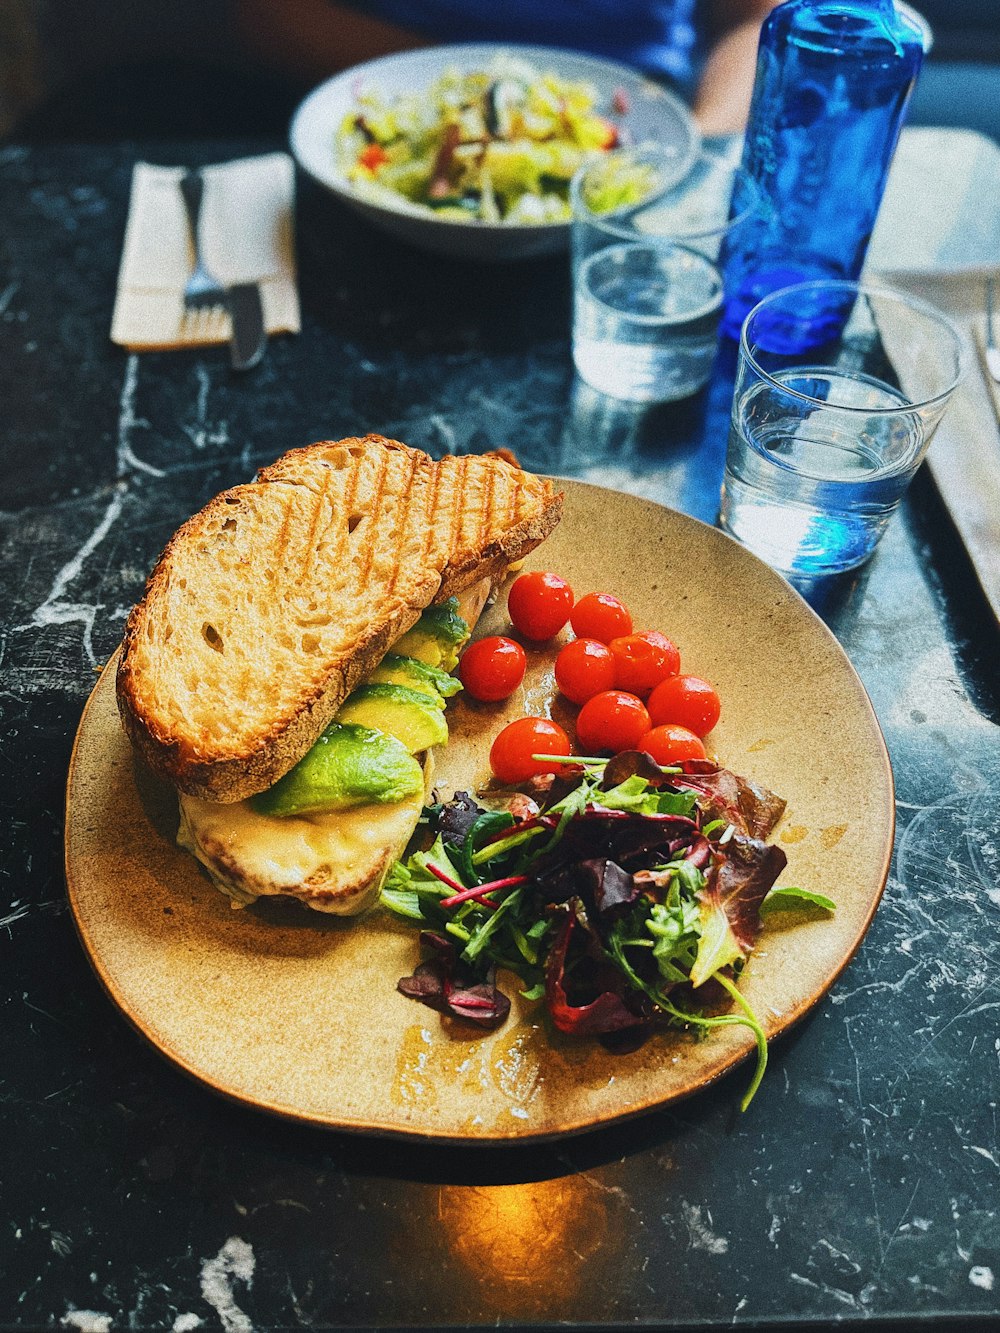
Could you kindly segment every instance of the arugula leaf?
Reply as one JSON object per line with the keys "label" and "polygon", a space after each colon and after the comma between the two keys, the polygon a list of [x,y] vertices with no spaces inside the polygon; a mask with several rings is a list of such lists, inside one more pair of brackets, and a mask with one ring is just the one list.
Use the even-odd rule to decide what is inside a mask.
{"label": "arugula leaf", "polygon": [[416,852],[408,859],[407,868],[411,876],[411,886],[417,889],[433,890],[438,897],[447,897],[453,891],[427,868],[428,864],[432,864],[466,887],[473,887],[464,883],[461,867],[454,862],[455,849],[448,847],[440,834],[429,850]]}
{"label": "arugula leaf", "polygon": [[640,814],[667,814],[691,817],[696,801],[696,793],[659,791],[651,787],[647,779],[634,774],[613,788],[598,793],[597,803],[609,809],[623,810]]}
{"label": "arugula leaf", "polygon": [[653,954],[661,977],[667,983],[682,984],[688,980],[698,952],[701,928],[699,907],[692,899],[678,895],[668,896],[668,902],[652,904],[644,929],[653,937]]}
{"label": "arugula leaf", "polygon": [[773,887],[761,904],[759,911],[762,918],[780,911],[795,912],[804,915],[811,915],[836,912],[836,903],[824,894],[794,886],[782,886]]}
{"label": "arugula leaf", "polygon": [[585,778],[564,797],[546,810],[546,814],[559,816],[559,821],[549,840],[538,848],[539,855],[547,852],[559,842],[569,822],[584,811],[592,795],[596,782]]}
{"label": "arugula leaf", "polygon": [[721,972],[716,978],[743,1012],[736,1014],[706,1016],[681,1010],[665,999],[661,1006],[677,1021],[697,1027],[705,1033],[716,1027],[729,1026],[745,1026],[753,1032],[757,1047],[757,1063],[751,1083],[741,1101],[741,1113],[746,1111],[762,1080],[767,1066],[768,1054],[766,1035],[760,1022],[750,1005],[734,983]]}
{"label": "arugula leaf", "polygon": [[506,917],[513,914],[516,907],[520,905],[524,890],[519,888],[512,891],[503,901],[495,911],[491,912],[483,924],[473,932],[470,940],[462,954],[462,959],[469,963],[475,962]]}
{"label": "arugula leaf", "polygon": [[547,832],[547,826],[543,824],[535,824],[528,828],[521,828],[515,827],[511,834],[507,837],[488,844],[473,853],[471,859],[474,867],[495,859],[531,841],[539,835]]}
{"label": "arugula leaf", "polygon": [[425,920],[420,901],[420,897],[416,892],[393,887],[387,884],[382,888],[381,899],[383,903],[398,915],[414,920],[421,921]]}

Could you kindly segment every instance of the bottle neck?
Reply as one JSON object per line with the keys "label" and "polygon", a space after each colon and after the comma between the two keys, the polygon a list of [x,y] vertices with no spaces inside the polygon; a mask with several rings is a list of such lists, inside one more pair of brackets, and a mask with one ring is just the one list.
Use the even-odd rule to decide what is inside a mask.
{"label": "bottle neck", "polygon": [[873,44],[892,48],[897,56],[903,56],[907,49],[923,45],[918,27],[898,10],[893,0],[788,0],[771,11],[764,27],[797,35],[805,45],[815,45],[817,49],[830,49],[843,45],[855,49],[860,45]]}

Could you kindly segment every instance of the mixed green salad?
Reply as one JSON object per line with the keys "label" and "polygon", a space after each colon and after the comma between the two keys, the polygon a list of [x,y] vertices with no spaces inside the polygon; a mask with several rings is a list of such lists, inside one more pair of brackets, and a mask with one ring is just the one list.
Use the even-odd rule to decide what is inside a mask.
{"label": "mixed green salad", "polygon": [[624,92],[616,92],[607,111],[598,110],[596,90],[585,82],[568,81],[517,58],[498,59],[489,70],[470,72],[449,69],[426,91],[387,97],[377,90],[360,91],[355,108],[346,116],[337,134],[337,152],[342,170],[357,190],[371,197],[400,197],[455,221],[529,225],[563,222],[570,217],[569,183],[577,168],[592,155],[618,146],[621,136],[619,121],[628,108]]}
{"label": "mixed green salad", "polygon": [[511,1003],[496,983],[498,968],[517,975],[524,999],[542,1001],[550,1023],[561,1032],[598,1038],[611,1049],[633,1049],[659,1026],[708,1031],[736,1023],[752,1029],[758,1050],[756,1073],[742,1103],[745,1110],[764,1073],[768,1051],[763,1027],[735,984],[761,929],[761,915],[775,908],[833,911],[831,900],[803,889],[772,887],[787,861],[782,849],[765,841],[785,807],[781,798],[705,759],[665,769],[637,750],[612,759],[568,759],[576,776],[556,779],[540,804],[519,793],[506,810],[486,809],[465,792],[425,811],[425,847],[395,865],[382,891],[383,904],[420,928],[426,959],[397,985],[402,993],[447,1014],[490,1028],[505,1022]]}

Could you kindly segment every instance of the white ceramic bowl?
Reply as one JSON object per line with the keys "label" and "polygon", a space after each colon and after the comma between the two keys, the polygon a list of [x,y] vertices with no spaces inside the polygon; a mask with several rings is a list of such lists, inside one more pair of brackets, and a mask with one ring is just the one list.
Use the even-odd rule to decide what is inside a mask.
{"label": "white ceramic bowl", "polygon": [[379,89],[386,97],[429,88],[447,68],[471,71],[487,69],[499,54],[513,54],[563,78],[589,81],[598,93],[598,109],[609,110],[615,90],[624,90],[629,110],[617,119],[627,143],[654,142],[676,154],[679,177],[697,153],[701,137],[688,109],[678,97],[623,65],[582,54],[548,48],[482,43],[433,47],[387,56],[352,68],[320,84],[298,107],[290,127],[290,149],[304,171],[387,233],[427,251],[469,260],[505,261],[561,252],[568,246],[569,222],[531,226],[452,221],[405,199],[377,202],[360,196],[347,179],[337,159],[335,139],[344,117],[355,107],[361,89]]}

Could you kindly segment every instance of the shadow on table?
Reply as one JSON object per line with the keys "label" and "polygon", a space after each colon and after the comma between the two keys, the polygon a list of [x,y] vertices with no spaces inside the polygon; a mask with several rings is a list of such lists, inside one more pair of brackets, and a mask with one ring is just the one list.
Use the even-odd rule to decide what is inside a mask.
{"label": "shadow on table", "polygon": [[1000,675],[995,667],[1000,658],[1000,627],[979,584],[977,576],[965,547],[938,492],[929,469],[925,465],[918,472],[904,501],[903,508],[918,557],[947,630],[962,685],[978,709],[993,721],[1000,724]]}
{"label": "shadow on table", "polygon": [[[754,1069],[749,1059],[715,1083],[682,1102],[579,1134],[548,1141],[485,1145],[426,1142],[417,1137],[401,1139],[343,1133],[287,1121],[223,1099],[194,1081],[177,1080],[175,1070],[164,1074],[174,1086],[166,1090],[173,1118],[189,1119],[203,1150],[213,1141],[238,1141],[244,1154],[275,1155],[320,1169],[342,1168],[354,1175],[407,1180],[414,1183],[489,1186],[549,1180],[611,1164],[650,1151],[670,1152],[672,1144],[694,1133],[711,1140],[713,1155],[740,1154],[743,1138],[775,1115],[788,1089],[781,1076],[782,1064],[804,1038],[808,1042],[815,1011],[770,1044],[770,1067],[750,1109],[742,1114],[738,1105]],[[150,1054],[150,1074],[156,1067],[156,1058],[139,1042],[130,1055],[129,1077],[135,1077],[134,1061]],[[159,1081],[145,1082],[151,1096]]]}
{"label": "shadow on table", "polygon": [[526,354],[543,342],[569,338],[570,292],[568,255],[494,264],[458,260],[424,252],[385,234],[300,172],[297,176],[297,224],[301,299],[309,318],[376,352],[398,355],[477,353]]}

